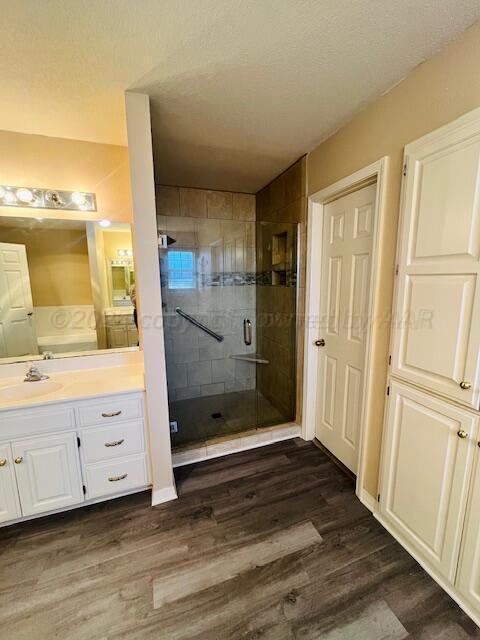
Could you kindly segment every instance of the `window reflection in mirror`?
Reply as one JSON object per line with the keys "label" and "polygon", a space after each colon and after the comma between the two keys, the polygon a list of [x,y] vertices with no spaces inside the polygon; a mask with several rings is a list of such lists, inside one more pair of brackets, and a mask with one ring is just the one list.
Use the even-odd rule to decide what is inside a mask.
{"label": "window reflection in mirror", "polygon": [[138,335],[134,317],[134,267],[130,224],[112,223],[106,228],[95,222],[70,220],[0,217],[0,359],[19,360],[50,353],[54,355],[93,352],[104,349],[137,347]]}

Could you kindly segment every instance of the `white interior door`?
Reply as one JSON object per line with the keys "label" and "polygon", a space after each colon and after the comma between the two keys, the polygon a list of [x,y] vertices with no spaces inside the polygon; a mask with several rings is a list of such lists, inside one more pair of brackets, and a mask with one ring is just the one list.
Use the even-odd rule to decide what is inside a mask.
{"label": "white interior door", "polygon": [[20,506],[19,502],[14,470],[13,465],[13,460],[9,444],[0,444],[0,522],[8,521],[21,516]]}
{"label": "white interior door", "polygon": [[0,357],[11,357],[38,354],[38,346],[36,336],[33,313],[33,305],[25,245],[6,243],[0,243]]}
{"label": "white interior door", "polygon": [[380,500],[380,510],[383,516],[395,530],[399,539],[405,541],[437,572],[451,582],[455,579],[469,485],[478,429],[478,415],[432,396],[425,392],[397,382],[391,382],[389,402],[384,438]]}
{"label": "white interior door", "polygon": [[376,185],[370,185],[336,200],[324,207],[322,251],[320,320],[319,339],[326,341],[324,346],[319,347],[319,365],[316,410],[316,437],[344,464],[356,474],[357,467],[360,419],[362,410],[366,331],[367,327],[373,226],[375,206]]}
{"label": "white interior door", "polygon": [[12,451],[14,459],[15,470],[23,516],[31,515],[57,509],[79,503],[83,500],[83,496],[76,433],[71,433],[61,434],[16,441],[12,443]]}
{"label": "white interior door", "polygon": [[392,374],[475,408],[479,407],[480,387],[480,117],[477,112],[476,118],[461,119],[407,146],[405,152],[407,173],[403,203],[396,311],[395,315],[396,327],[393,343]]}

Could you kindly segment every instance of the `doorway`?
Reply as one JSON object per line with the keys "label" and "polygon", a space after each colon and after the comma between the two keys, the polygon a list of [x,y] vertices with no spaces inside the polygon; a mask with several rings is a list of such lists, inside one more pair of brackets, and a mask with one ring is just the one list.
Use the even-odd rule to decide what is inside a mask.
{"label": "doorway", "polygon": [[362,395],[365,361],[365,340],[368,321],[373,221],[375,208],[376,182],[343,196],[325,205],[323,214],[320,312],[319,317],[319,331],[322,335],[316,341],[316,346],[319,350],[318,367],[317,405],[315,435],[320,442],[353,473],[357,473],[359,434],[362,404]]}
{"label": "doorway", "polygon": [[371,510],[374,498],[364,492],[365,461],[368,443],[366,428],[374,402],[372,378],[373,344],[377,335],[373,312],[378,293],[378,246],[384,219],[384,212],[387,157],[378,161],[309,196],[308,229],[304,385],[302,434],[305,439],[316,439],[357,476],[356,494]]}

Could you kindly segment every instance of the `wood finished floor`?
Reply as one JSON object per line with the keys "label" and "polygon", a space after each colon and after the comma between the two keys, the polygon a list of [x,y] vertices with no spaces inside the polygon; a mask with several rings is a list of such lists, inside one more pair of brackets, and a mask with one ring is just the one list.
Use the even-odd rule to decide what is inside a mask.
{"label": "wood finished floor", "polygon": [[297,439],[176,470],[180,500],[150,509],[148,494],[144,493],[0,530],[0,635],[11,640],[173,640],[178,639],[219,640],[400,640],[404,638],[450,640],[480,638],[480,631],[357,501],[350,480],[314,445]]}

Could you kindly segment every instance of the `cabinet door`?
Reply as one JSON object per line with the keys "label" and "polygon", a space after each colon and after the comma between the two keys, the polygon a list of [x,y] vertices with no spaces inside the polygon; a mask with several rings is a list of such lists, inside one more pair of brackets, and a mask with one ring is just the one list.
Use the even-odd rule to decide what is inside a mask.
{"label": "cabinet door", "polygon": [[30,515],[57,509],[78,503],[83,500],[83,492],[80,471],[76,433],[61,434],[12,442],[12,451],[14,459],[16,476],[23,515]]}
{"label": "cabinet door", "polygon": [[475,611],[480,612],[480,449],[477,448],[474,473],[471,485],[471,491],[465,528],[458,576],[456,585],[458,590],[466,601],[473,607]]}
{"label": "cabinet door", "polygon": [[393,343],[392,374],[478,409],[480,394],[479,356],[480,350],[480,179],[480,110],[476,115],[471,114],[407,146],[405,152],[407,174],[402,207],[402,226],[399,256],[396,311],[394,319],[395,332]]}
{"label": "cabinet door", "polygon": [[17,485],[16,484],[10,445],[0,445],[0,522],[7,521],[21,516],[20,505],[18,499]]}
{"label": "cabinet door", "polygon": [[396,532],[400,541],[404,541],[438,573],[453,583],[455,576],[473,458],[479,418],[474,414],[402,384],[391,383],[384,442],[380,496],[380,510],[384,518]]}
{"label": "cabinet door", "polygon": [[128,343],[128,338],[127,327],[124,325],[119,325],[117,326],[111,326],[107,327],[107,338],[108,348],[121,348],[129,346]]}

